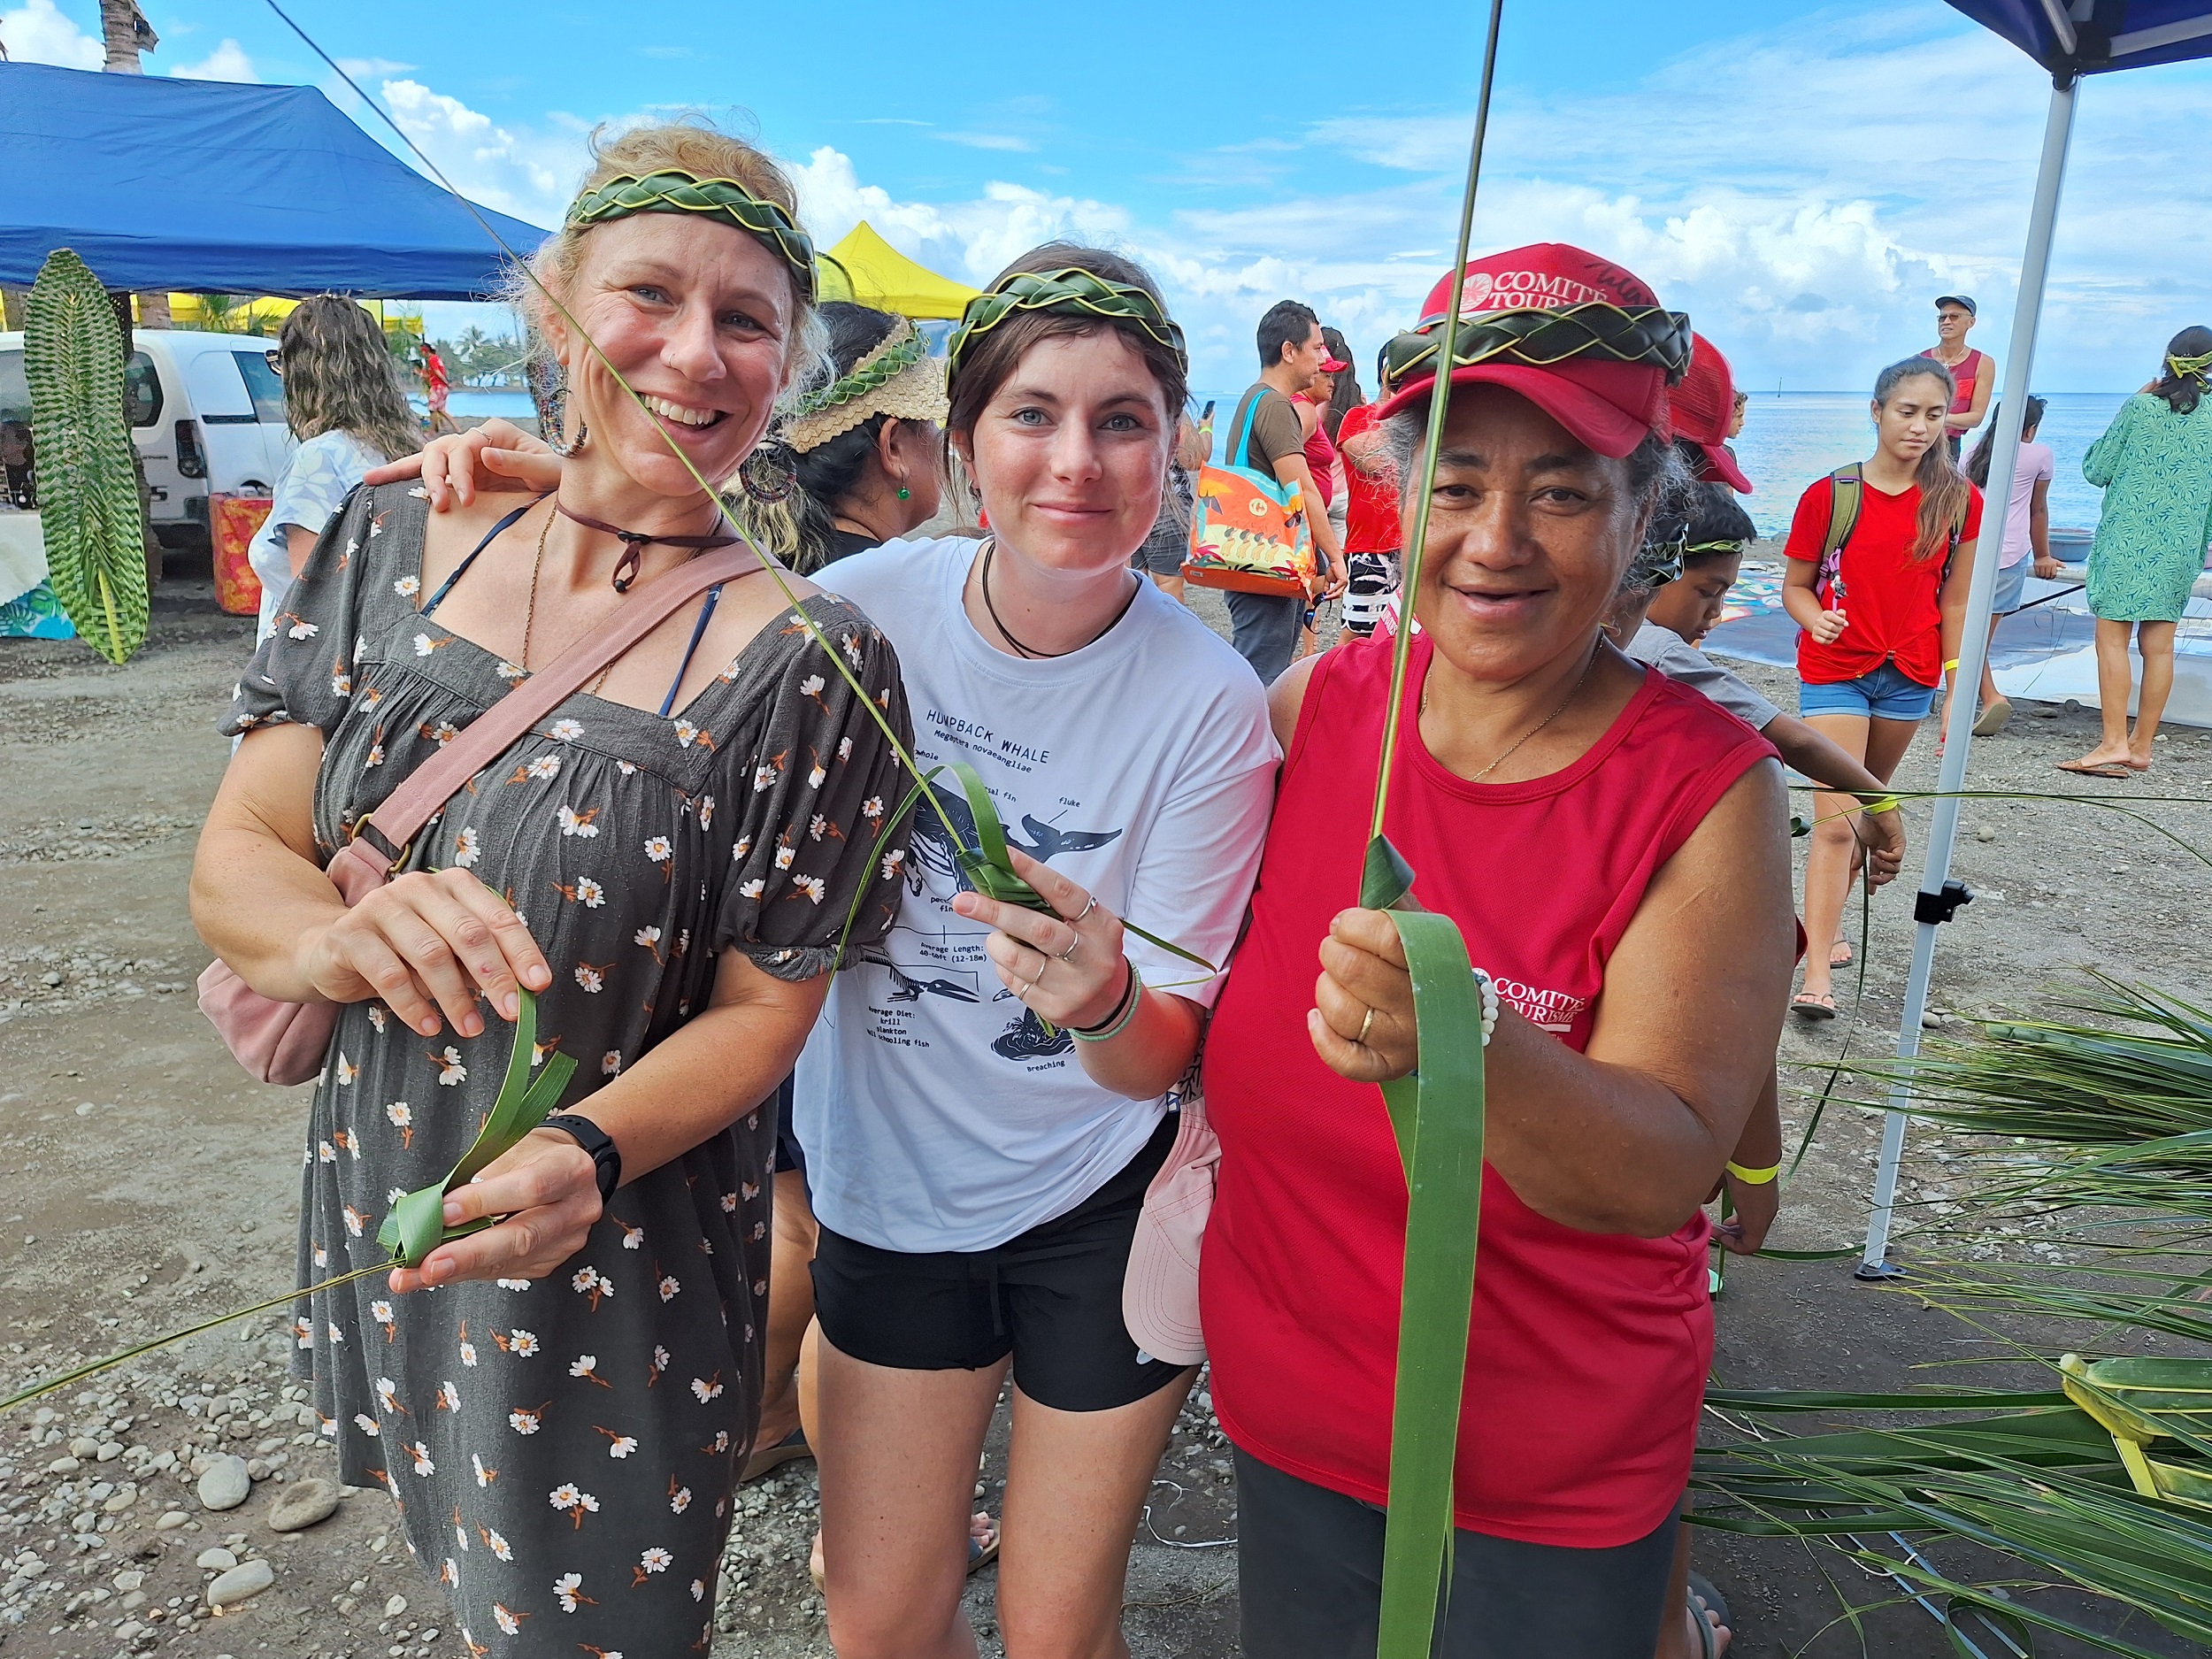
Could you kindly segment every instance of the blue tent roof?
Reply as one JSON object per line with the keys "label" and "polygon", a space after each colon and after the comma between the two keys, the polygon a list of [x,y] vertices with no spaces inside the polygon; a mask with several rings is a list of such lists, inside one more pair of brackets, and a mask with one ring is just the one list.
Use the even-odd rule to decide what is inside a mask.
{"label": "blue tent roof", "polygon": [[2212,0],[1948,0],[1953,6],[2017,46],[2056,73],[2107,72],[2212,56]]}
{"label": "blue tent roof", "polygon": [[[467,300],[489,296],[499,282],[500,252],[459,201],[382,149],[315,88],[227,84],[0,62],[0,142],[7,183],[0,192],[0,281],[27,285],[52,250],[72,247],[110,288],[305,296],[330,290],[370,297]],[[509,244],[526,253],[547,234],[519,220],[486,211]]]}

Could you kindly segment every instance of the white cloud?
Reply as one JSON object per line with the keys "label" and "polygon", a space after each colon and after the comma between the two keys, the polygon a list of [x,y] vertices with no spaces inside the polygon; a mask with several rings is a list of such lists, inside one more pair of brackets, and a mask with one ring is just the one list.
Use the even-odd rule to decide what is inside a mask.
{"label": "white cloud", "polygon": [[73,20],[61,13],[50,0],[27,0],[21,8],[0,12],[0,37],[13,61],[49,65],[97,71],[104,65],[104,51],[99,38],[85,34]]}
{"label": "white cloud", "polygon": [[368,58],[340,58],[336,61],[342,72],[357,81],[408,73],[419,66],[413,64],[372,57]]}
{"label": "white cloud", "polygon": [[198,63],[178,67],[169,72],[173,77],[203,81],[257,83],[260,79],[250,57],[235,39],[225,38],[210,56]]}
{"label": "white cloud", "polygon": [[[556,223],[585,159],[581,140],[571,132],[554,138],[503,127],[454,97],[437,92],[411,79],[385,80],[380,87],[384,102],[400,127],[472,200],[543,227]],[[372,114],[365,120],[371,127],[380,125]]]}
{"label": "white cloud", "polygon": [[988,150],[1017,152],[1033,152],[1037,147],[1032,141],[1017,135],[1000,134],[969,132],[948,132],[936,134],[940,141],[969,148]]}

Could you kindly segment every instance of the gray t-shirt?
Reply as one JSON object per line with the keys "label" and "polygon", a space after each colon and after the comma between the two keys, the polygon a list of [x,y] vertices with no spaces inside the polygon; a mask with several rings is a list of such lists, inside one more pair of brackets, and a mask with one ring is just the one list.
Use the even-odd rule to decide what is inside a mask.
{"label": "gray t-shirt", "polygon": [[1688,686],[1756,730],[1762,730],[1782,711],[1747,683],[1719,665],[1664,626],[1646,621],[1625,647],[1626,654],[1637,661],[1656,668],[1671,679]]}

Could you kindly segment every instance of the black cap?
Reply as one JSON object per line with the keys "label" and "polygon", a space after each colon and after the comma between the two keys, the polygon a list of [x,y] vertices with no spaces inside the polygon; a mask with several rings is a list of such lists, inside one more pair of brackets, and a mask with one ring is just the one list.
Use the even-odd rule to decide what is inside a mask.
{"label": "black cap", "polygon": [[1939,296],[1934,302],[1935,307],[1939,309],[1947,304],[1955,304],[1967,311],[1970,316],[1978,316],[1978,307],[1975,301],[1970,296],[1954,294]]}

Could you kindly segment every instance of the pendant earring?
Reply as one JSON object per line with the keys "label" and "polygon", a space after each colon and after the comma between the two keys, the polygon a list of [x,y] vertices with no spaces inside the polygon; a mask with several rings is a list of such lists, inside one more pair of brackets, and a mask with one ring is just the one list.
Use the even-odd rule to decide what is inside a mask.
{"label": "pendant earring", "polygon": [[746,496],[760,505],[776,505],[787,500],[795,491],[798,483],[795,454],[786,443],[771,439],[757,445],[739,465],[738,481]]}
{"label": "pendant earring", "polygon": [[558,370],[553,385],[545,396],[542,424],[546,429],[543,435],[549,448],[565,460],[582,451],[588,441],[588,426],[580,419],[575,437],[572,441],[566,438],[566,404],[568,388],[565,370]]}
{"label": "pendant earring", "polygon": [[897,499],[903,502],[911,499],[911,490],[902,487],[896,491]]}

